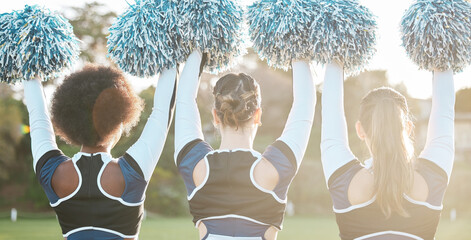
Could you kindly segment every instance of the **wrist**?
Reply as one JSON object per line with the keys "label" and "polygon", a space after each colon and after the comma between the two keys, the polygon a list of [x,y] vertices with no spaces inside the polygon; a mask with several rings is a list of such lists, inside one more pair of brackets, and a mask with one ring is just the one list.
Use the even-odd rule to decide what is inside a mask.
{"label": "wrist", "polygon": [[291,64],[293,69],[299,67],[310,67],[310,62],[306,60],[293,60]]}

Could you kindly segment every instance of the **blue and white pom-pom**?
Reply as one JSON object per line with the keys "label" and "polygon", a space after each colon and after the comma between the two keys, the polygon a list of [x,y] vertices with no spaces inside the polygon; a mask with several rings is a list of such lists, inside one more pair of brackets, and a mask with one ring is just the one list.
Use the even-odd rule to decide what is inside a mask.
{"label": "blue and white pom-pom", "polygon": [[216,73],[224,71],[230,68],[236,63],[236,59],[246,53],[245,43],[242,32],[243,11],[237,0],[178,0],[179,10],[181,13],[180,30],[183,40],[183,44],[190,47],[191,50],[199,50],[203,53],[207,53],[207,60],[205,64],[205,70],[212,73]]}
{"label": "blue and white pom-pom", "polygon": [[113,24],[110,29],[110,34],[108,38],[108,56],[124,71],[138,77],[149,77],[161,73],[164,69],[176,67],[178,63],[184,61],[189,54],[189,50],[180,44],[180,38],[177,31],[178,27],[177,22],[180,17],[177,10],[175,1],[171,0],[136,0],[136,3],[130,6]]}
{"label": "blue and white pom-pom", "polygon": [[405,13],[401,22],[402,41],[409,57],[422,69],[431,71],[435,69],[441,71],[449,69],[459,72],[471,63],[471,3],[464,0],[417,0],[412,5]]}
{"label": "blue and white pom-pom", "polygon": [[7,70],[12,72],[7,73],[6,80],[1,81],[12,82],[19,80],[28,80],[37,76],[44,80],[57,76],[62,69],[70,67],[74,60],[78,59],[79,51],[79,41],[73,33],[72,27],[68,21],[60,15],[49,10],[35,5],[31,6],[26,5],[25,10],[12,13],[15,18],[7,17],[1,21],[8,20],[13,21],[8,26],[13,27],[6,31],[11,35],[9,39],[2,43],[1,53],[9,56],[2,63]]}
{"label": "blue and white pom-pom", "polygon": [[313,41],[313,52],[314,56],[313,60],[319,63],[324,64],[334,61],[342,62],[346,73],[351,74],[356,73],[362,70],[372,57],[376,51],[375,47],[376,43],[376,34],[377,24],[374,15],[365,7],[360,5],[357,0],[317,0],[319,5],[319,13],[315,17],[311,26],[311,41]]}
{"label": "blue and white pom-pom", "polygon": [[11,34],[11,30],[19,28],[21,26],[15,26],[18,22],[14,20],[16,19],[15,12],[11,13],[4,13],[0,14],[0,81],[8,83],[15,82],[18,78],[19,62],[16,60],[18,56],[15,52],[15,44],[13,44],[15,35]]}
{"label": "blue and white pom-pom", "polygon": [[311,59],[313,54],[309,27],[313,19],[317,14],[318,8],[315,0],[281,0],[277,1],[269,0],[259,0],[248,7],[248,15],[249,31],[254,50],[262,60],[266,59],[269,66],[286,70],[290,68],[292,60],[301,59]]}

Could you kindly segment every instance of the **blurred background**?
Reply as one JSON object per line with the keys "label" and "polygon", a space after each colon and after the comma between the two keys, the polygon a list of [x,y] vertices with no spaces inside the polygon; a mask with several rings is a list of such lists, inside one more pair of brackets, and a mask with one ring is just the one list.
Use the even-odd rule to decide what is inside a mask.
{"label": "blurred background", "polygon": [[[46,197],[33,172],[27,111],[22,101],[23,97],[21,84],[13,87],[0,83],[0,165],[0,239],[52,239],[61,239],[60,230]],[[360,159],[368,158],[366,148],[355,135],[354,124],[357,120],[360,100],[371,89],[382,86],[391,86],[406,96],[415,119],[416,154],[420,153],[425,141],[427,124],[431,106],[431,73],[418,71],[416,66],[408,60],[400,44],[398,25],[402,14],[412,1],[374,1],[364,0],[364,4],[378,16],[379,32],[378,53],[366,71],[345,81],[345,105],[351,148]],[[336,239],[338,235],[329,194],[326,188],[320,162],[320,103],[323,73],[322,66],[313,66],[318,89],[318,103],[309,146],[305,158],[289,192],[290,205],[285,230],[280,233],[280,239]],[[441,224],[438,231],[437,239],[470,239],[471,206],[468,202],[471,196],[471,127],[471,69],[456,75],[457,94],[456,111],[456,158],[454,170],[445,198]],[[144,222],[141,239],[178,239],[196,238],[196,232],[191,227],[184,185],[173,162],[173,125],[161,158],[148,188],[145,206],[148,221]],[[80,62],[73,69],[79,69],[87,62],[114,65],[106,56],[106,37],[110,26],[118,14],[122,13],[128,5],[125,1],[104,0],[95,2],[82,0],[66,3],[56,0],[18,1],[2,4],[2,12],[23,8],[25,4],[40,4],[62,13],[73,25],[75,34],[83,41],[81,48],[82,52]],[[255,149],[261,151],[281,135],[292,101],[291,72],[271,69],[250,50],[233,72],[247,72],[261,84],[263,116],[263,124],[255,141]],[[129,77],[135,89],[147,104],[139,123],[130,136],[124,137],[112,151],[114,158],[122,155],[138,138],[151,111],[154,88],[157,79],[140,79]],[[206,140],[217,149],[220,139],[212,123],[211,109],[212,103],[212,87],[220,76],[203,74],[198,99]],[[58,139],[59,148],[66,154],[72,157],[80,148],[68,145]],[[49,101],[55,88],[62,80],[57,79],[47,83],[46,91]],[[19,222],[15,225],[10,221],[13,207]],[[16,227],[22,222],[27,225],[21,228]],[[159,229],[166,229],[163,235]],[[44,232],[51,235],[40,236]],[[243,1],[246,5],[252,1]]]}

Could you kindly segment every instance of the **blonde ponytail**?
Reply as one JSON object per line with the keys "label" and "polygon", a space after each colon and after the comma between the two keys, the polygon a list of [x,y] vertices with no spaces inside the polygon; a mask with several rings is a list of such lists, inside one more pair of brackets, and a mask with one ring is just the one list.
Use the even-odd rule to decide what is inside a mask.
{"label": "blonde ponytail", "polygon": [[360,121],[369,139],[369,146],[374,161],[373,165],[374,181],[374,190],[376,194],[376,201],[387,218],[394,212],[407,218],[408,214],[403,205],[403,194],[410,191],[413,181],[413,167],[412,162],[413,154],[412,141],[406,128],[409,123],[409,112],[406,100],[401,94],[394,90],[389,88],[380,88],[372,91],[363,99],[360,111]]}

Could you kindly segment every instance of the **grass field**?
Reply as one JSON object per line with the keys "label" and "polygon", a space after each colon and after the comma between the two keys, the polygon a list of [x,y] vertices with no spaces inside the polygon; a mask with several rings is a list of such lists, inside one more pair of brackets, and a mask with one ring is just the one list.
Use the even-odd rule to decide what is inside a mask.
{"label": "grass field", "polygon": [[[338,230],[334,218],[324,217],[317,218],[307,217],[292,217],[286,219],[283,232],[282,230],[279,234],[278,240],[318,239],[325,240],[338,239]],[[15,223],[5,220],[0,220],[0,240],[23,240],[27,239],[42,240],[62,240],[58,223],[55,219],[33,220],[24,220],[20,219]],[[178,240],[197,239],[198,235],[189,218],[152,218],[144,221],[139,240]],[[436,238],[438,240],[467,240],[471,239],[471,219],[462,219],[452,223],[445,220],[441,221]]]}

